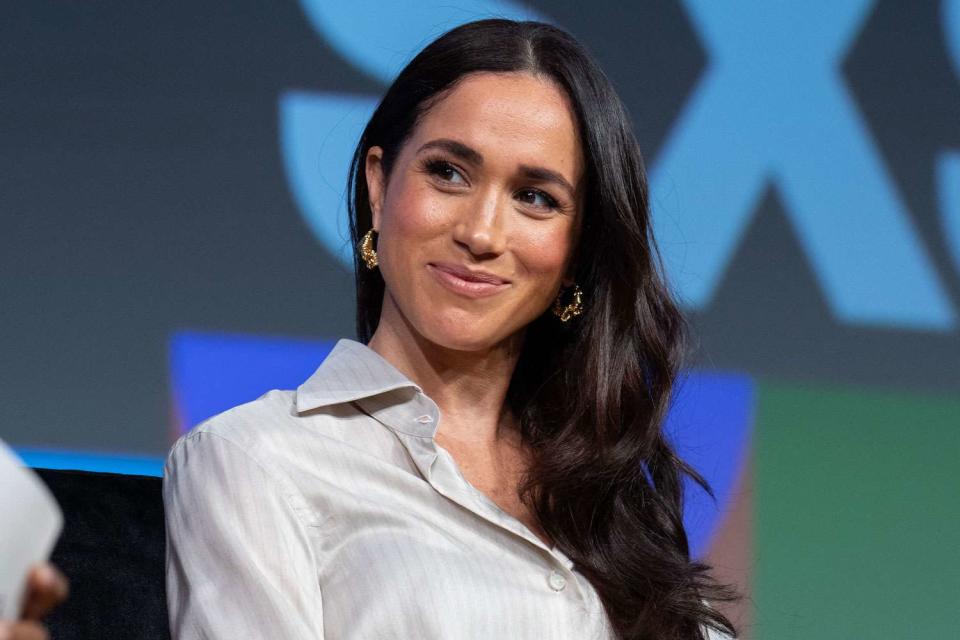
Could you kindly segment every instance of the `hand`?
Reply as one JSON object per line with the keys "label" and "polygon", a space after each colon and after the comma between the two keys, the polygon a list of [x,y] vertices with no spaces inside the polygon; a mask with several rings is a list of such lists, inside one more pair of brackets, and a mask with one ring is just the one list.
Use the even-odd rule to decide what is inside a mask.
{"label": "hand", "polygon": [[46,640],[49,636],[47,631],[38,621],[68,596],[69,586],[67,578],[49,562],[33,567],[28,576],[26,594],[20,620],[15,622],[9,621],[0,621],[0,640]]}

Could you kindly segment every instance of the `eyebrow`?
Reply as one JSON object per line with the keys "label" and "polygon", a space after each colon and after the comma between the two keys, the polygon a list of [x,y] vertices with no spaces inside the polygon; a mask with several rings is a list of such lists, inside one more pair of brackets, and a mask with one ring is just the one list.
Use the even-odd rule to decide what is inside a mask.
{"label": "eyebrow", "polygon": [[[484,161],[482,154],[464,143],[448,138],[440,138],[426,142],[418,149],[417,153],[430,149],[442,149],[473,165],[482,166]],[[568,180],[560,173],[547,168],[527,165],[520,165],[519,170],[524,177],[536,181],[553,183],[568,191],[570,196],[574,198],[575,190]]]}

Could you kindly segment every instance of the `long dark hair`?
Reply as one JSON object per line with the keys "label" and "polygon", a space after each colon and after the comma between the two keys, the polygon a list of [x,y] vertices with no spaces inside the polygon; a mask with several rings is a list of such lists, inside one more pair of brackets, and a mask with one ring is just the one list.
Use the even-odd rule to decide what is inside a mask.
{"label": "long dark hair", "polygon": [[[383,169],[387,177],[401,148],[428,109],[466,75],[475,72],[527,72],[552,79],[567,92],[576,113],[586,162],[584,220],[574,259],[574,278],[584,291],[584,314],[563,325],[549,310],[527,327],[525,343],[507,393],[507,403],[520,421],[522,437],[535,454],[523,483],[520,496],[533,508],[542,527],[596,589],[619,636],[625,639],[704,640],[708,626],[733,634],[732,623],[706,602],[733,600],[733,591],[711,580],[706,564],[692,560],[682,522],[683,478],[687,474],[707,489],[705,481],[678,457],[661,431],[670,395],[686,349],[688,326],[664,280],[663,266],[652,235],[645,168],[626,110],[603,72],[585,49],[567,32],[541,22],[486,19],[456,27],[427,46],[401,72],[389,88],[363,132],[350,167],[348,208],[354,247],[373,224],[364,169],[367,152],[374,144],[383,148]],[[368,270],[355,252],[358,338],[368,343],[379,322],[385,286],[379,270]]]}

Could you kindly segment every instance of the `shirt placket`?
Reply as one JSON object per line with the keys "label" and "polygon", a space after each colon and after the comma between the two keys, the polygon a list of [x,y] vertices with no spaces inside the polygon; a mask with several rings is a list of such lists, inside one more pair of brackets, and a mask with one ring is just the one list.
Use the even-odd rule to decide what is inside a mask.
{"label": "shirt placket", "polygon": [[[470,484],[463,476],[449,452],[433,443],[434,449],[438,451],[431,466],[433,470],[431,484],[439,492],[469,509],[483,518],[520,537],[544,551],[559,565],[559,569],[554,567],[546,576],[546,584],[555,592],[562,592],[571,582],[582,602],[586,601],[578,579],[573,573],[573,562],[559,549],[548,547],[521,522],[513,516],[506,512],[487,496]],[[466,502],[471,501],[472,505]]]}
{"label": "shirt placket", "polygon": [[500,508],[497,504],[467,481],[450,453],[435,443],[434,437],[439,425],[439,409],[434,401],[418,390],[407,402],[389,404],[389,400],[381,396],[361,399],[357,402],[366,413],[394,431],[408,451],[421,474],[437,492],[480,517],[521,538],[548,554],[557,566],[545,575],[547,587],[559,593],[572,584],[582,603],[588,602],[573,570],[573,563],[561,550],[549,547],[520,521]]}

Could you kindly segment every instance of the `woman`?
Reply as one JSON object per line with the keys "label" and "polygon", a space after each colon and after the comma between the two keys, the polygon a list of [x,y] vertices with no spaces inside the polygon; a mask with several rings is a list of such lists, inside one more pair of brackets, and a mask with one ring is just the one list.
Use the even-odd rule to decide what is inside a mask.
{"label": "woman", "polygon": [[167,459],[164,491],[168,522],[168,598],[174,638],[705,638],[733,632],[730,623],[705,602],[729,597],[689,555],[681,518],[681,475],[694,473],[677,458],[660,430],[683,349],[684,322],[662,279],[651,234],[644,169],[627,113],[600,69],[570,35],[547,24],[491,19],[460,26],[429,45],[397,76],[363,132],[351,165],[350,223],[356,245],[358,341],[341,339],[319,369],[294,391],[274,391],[204,422],[177,442]]}

